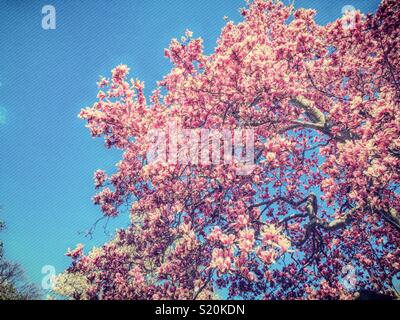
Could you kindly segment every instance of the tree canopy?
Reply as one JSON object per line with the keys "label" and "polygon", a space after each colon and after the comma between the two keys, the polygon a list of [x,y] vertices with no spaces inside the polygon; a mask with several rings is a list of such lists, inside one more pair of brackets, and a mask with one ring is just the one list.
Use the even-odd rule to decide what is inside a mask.
{"label": "tree canopy", "polygon": [[[400,87],[399,83],[400,47],[399,3],[394,0],[383,0],[376,14],[365,16],[357,11],[348,12],[344,17],[323,26],[315,23],[315,10],[295,9],[278,1],[254,0],[241,10],[243,21],[236,24],[229,20],[222,30],[214,52],[204,54],[201,38],[195,38],[188,29],[181,40],[173,39],[164,55],[172,61],[172,70],[158,83],[149,100],[145,98],[142,82],[128,78],[129,68],[123,64],[113,69],[111,78],[100,78],[98,100],[80,113],[93,137],[104,137],[105,147],[123,150],[123,155],[114,172],[95,171],[95,184],[99,192],[92,198],[107,218],[128,213],[131,218],[131,227],[118,231],[115,240],[85,255],[81,246],[67,254],[73,259],[71,267],[60,276],[56,291],[74,299],[181,299],[214,298],[221,294],[234,298],[269,299],[354,299],[359,290],[369,290],[395,296],[400,267],[400,199],[399,195],[400,165]],[[241,173],[240,163],[234,159],[228,163],[181,161],[181,154],[173,155],[171,146],[160,152],[178,161],[149,161],[148,152],[154,145],[152,130],[162,131],[172,125],[196,133],[208,129],[211,135],[249,128],[253,133],[254,161],[249,174]],[[169,132],[165,136],[169,144],[184,145],[187,137]],[[356,281],[348,281],[348,270],[353,272]]]}

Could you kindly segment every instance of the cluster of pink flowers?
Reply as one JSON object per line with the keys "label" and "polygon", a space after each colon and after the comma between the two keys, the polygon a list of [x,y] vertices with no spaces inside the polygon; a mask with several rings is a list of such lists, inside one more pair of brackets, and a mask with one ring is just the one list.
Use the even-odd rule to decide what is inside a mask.
{"label": "cluster of pink flowers", "polygon": [[215,248],[212,253],[211,267],[213,268],[217,268],[221,273],[224,273],[230,270],[231,268],[233,253],[232,255],[232,250],[225,249]]}

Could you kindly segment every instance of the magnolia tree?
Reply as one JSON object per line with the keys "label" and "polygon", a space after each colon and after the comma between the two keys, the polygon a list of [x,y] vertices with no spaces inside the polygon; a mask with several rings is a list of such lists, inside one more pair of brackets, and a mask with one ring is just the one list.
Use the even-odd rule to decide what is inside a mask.
{"label": "magnolia tree", "polygon": [[100,79],[98,100],[80,113],[94,137],[104,137],[106,147],[123,150],[123,156],[114,173],[97,170],[94,183],[99,192],[93,199],[107,218],[129,213],[132,226],[118,231],[115,239],[85,256],[82,246],[69,252],[73,265],[58,278],[56,292],[77,299],[193,299],[204,298],[297,299],[353,299],[362,289],[395,296],[400,267],[400,199],[399,195],[400,165],[400,86],[399,3],[394,0],[384,1],[373,16],[363,16],[359,11],[349,11],[340,19],[325,26],[315,24],[315,10],[295,9],[276,1],[253,0],[241,12],[244,20],[237,24],[229,21],[222,30],[215,51],[208,56],[203,52],[202,41],[187,31],[180,41],[173,39],[165,54],[173,64],[172,71],[162,79],[148,101],[144,95],[142,82],[128,78],[129,68],[121,64],[112,71],[112,77]]}

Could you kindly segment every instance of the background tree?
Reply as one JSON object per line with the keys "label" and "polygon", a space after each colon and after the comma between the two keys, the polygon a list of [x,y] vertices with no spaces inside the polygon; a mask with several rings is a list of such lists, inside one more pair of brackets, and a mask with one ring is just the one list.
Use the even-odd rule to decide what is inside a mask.
{"label": "background tree", "polygon": [[[223,29],[214,52],[210,55],[204,55],[201,40],[188,31],[180,41],[173,39],[165,54],[173,64],[172,71],[159,82],[148,103],[143,92],[143,82],[127,79],[129,68],[123,64],[113,69],[111,79],[100,79],[98,101],[80,112],[93,136],[104,136],[106,147],[122,149],[124,153],[115,173],[108,175],[100,170],[95,173],[96,188],[102,189],[93,199],[108,218],[129,210],[133,226],[119,232],[117,242],[103,246],[101,257],[83,254],[81,246],[69,253],[74,262],[63,276],[79,274],[85,283],[84,291],[73,298],[144,299],[196,299],[203,290],[228,292],[228,297],[279,299],[353,299],[358,291],[365,290],[395,296],[400,264],[399,181],[400,177],[399,38],[399,4],[393,0],[384,0],[377,13],[366,17],[355,11],[325,26],[317,25],[314,20],[315,10],[296,10],[277,1],[255,0],[242,10],[243,21],[237,24],[229,21]],[[146,156],[152,144],[150,130],[167,128],[172,122],[185,129],[225,129],[250,128],[254,130],[255,165],[250,175],[239,175],[239,163],[209,164],[150,162]],[[347,281],[349,268],[355,272],[356,282]],[[134,245],[134,250],[118,253],[126,245]],[[178,144],[183,144],[185,138],[178,137]]]}
{"label": "background tree", "polygon": [[[19,264],[11,262],[5,259],[4,254],[3,242],[0,240],[0,300],[27,300],[38,299],[40,296],[39,291],[34,285],[27,283],[22,269]],[[0,231],[5,230],[5,223],[0,220]]]}

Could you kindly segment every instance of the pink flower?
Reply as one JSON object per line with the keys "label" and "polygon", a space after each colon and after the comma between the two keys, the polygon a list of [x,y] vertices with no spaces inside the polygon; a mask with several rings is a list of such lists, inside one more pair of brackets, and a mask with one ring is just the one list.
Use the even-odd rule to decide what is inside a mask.
{"label": "pink flower", "polygon": [[125,65],[121,64],[122,65],[119,65],[115,68],[112,71],[112,77],[113,81],[117,84],[119,84],[121,83],[123,78],[125,78],[127,74],[128,74],[130,69]]}
{"label": "pink flower", "polygon": [[230,246],[234,243],[235,237],[233,234],[228,234],[230,235],[225,234],[221,234],[220,239],[220,240],[223,245]]}
{"label": "pink flower", "polygon": [[224,273],[230,270],[231,268],[232,261],[231,256],[231,251],[230,251],[226,249],[215,248],[212,253],[211,267],[216,268],[220,271],[218,272]]}
{"label": "pink flower", "polygon": [[262,250],[260,247],[257,251],[257,254],[262,261],[266,264],[269,265],[275,263],[275,261],[277,254],[275,250]]}
{"label": "pink flower", "polygon": [[273,152],[267,152],[266,157],[266,161],[269,162],[273,162],[276,158],[276,154]]}

